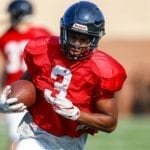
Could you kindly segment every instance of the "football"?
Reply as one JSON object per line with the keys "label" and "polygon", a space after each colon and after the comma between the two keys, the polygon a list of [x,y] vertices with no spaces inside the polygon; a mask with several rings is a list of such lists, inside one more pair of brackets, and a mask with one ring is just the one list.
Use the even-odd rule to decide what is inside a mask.
{"label": "football", "polygon": [[33,83],[29,81],[25,80],[17,80],[17,81],[11,84],[11,92],[8,94],[8,98],[12,98],[14,97],[18,98],[17,104],[18,103],[24,103],[27,107],[27,108],[34,104],[36,100],[36,89]]}

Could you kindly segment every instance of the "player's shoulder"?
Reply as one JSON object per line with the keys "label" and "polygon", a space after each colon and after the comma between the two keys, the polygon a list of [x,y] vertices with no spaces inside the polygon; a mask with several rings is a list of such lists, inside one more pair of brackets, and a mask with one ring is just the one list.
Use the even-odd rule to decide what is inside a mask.
{"label": "player's shoulder", "polygon": [[92,71],[100,78],[101,86],[102,89],[106,89],[110,91],[115,91],[121,89],[122,85],[126,78],[126,72],[124,67],[115,59],[108,54],[100,50],[96,50],[93,54],[91,58],[91,61]]}
{"label": "player's shoulder", "polygon": [[92,64],[96,67],[94,67],[97,73],[101,74],[101,75],[109,78],[110,77],[115,76],[119,74],[124,75],[122,76],[126,76],[126,72],[124,66],[121,64],[114,58],[107,53],[103,52],[105,51],[100,50],[96,50],[93,54],[91,58],[91,60]]}
{"label": "player's shoulder", "polygon": [[10,28],[8,29],[2,33],[1,37],[0,38],[2,40],[11,36],[13,36],[14,33],[15,35],[15,30],[12,28]]}
{"label": "player's shoulder", "polygon": [[4,34],[3,32],[0,38],[0,49],[4,49],[3,48],[8,41],[12,39],[12,36],[14,38],[16,34],[15,30],[11,28],[7,29],[5,32],[4,30]]}
{"label": "player's shoulder", "polygon": [[33,35],[38,37],[39,36],[48,36],[52,35],[51,31],[46,28],[38,26],[31,26],[29,32],[33,34],[35,34]]}
{"label": "player's shoulder", "polygon": [[58,44],[58,40],[59,41],[57,36],[51,36],[49,37],[38,37],[30,40],[26,46],[25,51],[25,53],[35,54],[39,54],[40,52],[40,54],[46,52],[51,46],[56,45]]}

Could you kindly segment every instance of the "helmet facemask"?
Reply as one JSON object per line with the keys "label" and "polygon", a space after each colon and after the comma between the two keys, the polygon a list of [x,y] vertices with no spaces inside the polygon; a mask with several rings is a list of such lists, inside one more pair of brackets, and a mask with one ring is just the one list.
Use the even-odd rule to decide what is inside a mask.
{"label": "helmet facemask", "polygon": [[83,46],[79,44],[71,43],[69,39],[71,35],[71,34],[75,34],[78,33],[78,37],[80,40],[80,38],[84,33],[72,30],[65,28],[61,28],[61,41],[62,49],[65,54],[69,59],[73,60],[77,60],[84,59],[90,56],[95,48],[97,47],[98,43],[100,37],[91,35],[85,34],[87,37],[87,41],[88,39],[87,43],[89,43],[85,46]]}
{"label": "helmet facemask", "polygon": [[10,18],[11,24],[12,26],[16,26],[18,23],[23,22],[29,19],[27,18],[30,18],[30,15],[24,15],[24,14],[20,12],[21,13],[11,14]]}

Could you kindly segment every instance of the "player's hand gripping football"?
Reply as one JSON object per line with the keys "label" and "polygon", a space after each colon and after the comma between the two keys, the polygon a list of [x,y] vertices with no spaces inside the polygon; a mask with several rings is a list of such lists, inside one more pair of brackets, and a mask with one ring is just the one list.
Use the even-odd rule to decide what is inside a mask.
{"label": "player's hand gripping football", "polygon": [[9,93],[11,92],[11,88],[8,84],[8,86],[6,86],[0,96],[0,112],[6,113],[19,112],[23,111],[27,108],[26,107],[23,103],[17,103],[18,99],[17,101],[17,98],[7,98]]}
{"label": "player's hand gripping football", "polygon": [[52,105],[54,111],[60,115],[64,117],[72,120],[76,120],[78,119],[80,115],[80,111],[78,107],[77,109],[77,107],[73,105],[71,101],[65,98],[60,97],[58,96],[55,98],[54,99],[49,97],[47,94],[49,93],[48,91],[50,90],[46,89],[47,92],[45,92],[46,96],[46,98]]}

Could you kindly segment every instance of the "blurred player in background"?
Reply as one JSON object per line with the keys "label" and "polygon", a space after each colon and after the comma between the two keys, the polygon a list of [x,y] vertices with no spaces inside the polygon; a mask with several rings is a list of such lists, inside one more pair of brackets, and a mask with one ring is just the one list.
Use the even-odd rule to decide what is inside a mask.
{"label": "blurred player in background", "polygon": [[[16,80],[20,78],[26,69],[26,66],[23,60],[22,53],[27,42],[31,39],[42,36],[49,36],[52,34],[48,30],[42,27],[37,27],[33,25],[32,24],[31,19],[32,21],[33,8],[32,4],[28,1],[24,0],[14,0],[16,1],[11,1],[7,9],[8,14],[9,12],[10,18],[10,27],[4,34],[0,39],[0,48],[1,66],[0,71],[1,71],[0,75],[1,89],[5,86],[10,84]],[[18,138],[17,131],[16,133],[17,126],[24,114],[25,113],[18,113],[16,114],[12,114],[6,115],[6,119],[8,126],[8,133],[10,137],[10,141],[12,142]]]}
{"label": "blurred player in background", "polygon": [[[37,97],[36,101],[28,110],[28,111],[20,123],[18,130],[21,136],[18,144],[17,145],[17,150],[26,150],[30,149],[39,150],[83,150],[89,133],[93,135],[99,131],[112,132],[117,127],[118,115],[117,103],[114,97],[115,92],[120,90],[126,78],[126,73],[122,65],[109,55],[100,50],[97,49],[98,43],[104,34],[105,33],[104,24],[105,22],[104,17],[100,9],[94,4],[88,1],[80,1],[70,6],[66,11],[61,19],[60,30],[60,37],[51,36],[50,38],[41,38],[30,41],[27,45],[24,52],[24,57],[28,68],[26,73],[24,74],[23,79],[27,79],[33,82],[37,89]],[[20,111],[26,106],[17,104],[12,106],[8,105],[9,101],[11,103],[12,98],[7,99],[7,92],[12,89],[5,88],[0,98],[0,105],[1,111],[7,112]]]}

